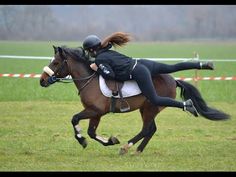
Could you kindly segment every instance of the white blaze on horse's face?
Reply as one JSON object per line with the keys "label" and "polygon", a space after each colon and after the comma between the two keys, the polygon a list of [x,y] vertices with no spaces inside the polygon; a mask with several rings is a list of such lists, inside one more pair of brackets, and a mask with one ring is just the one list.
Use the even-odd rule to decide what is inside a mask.
{"label": "white blaze on horse's face", "polygon": [[53,57],[50,61],[51,64],[55,59],[55,57]]}

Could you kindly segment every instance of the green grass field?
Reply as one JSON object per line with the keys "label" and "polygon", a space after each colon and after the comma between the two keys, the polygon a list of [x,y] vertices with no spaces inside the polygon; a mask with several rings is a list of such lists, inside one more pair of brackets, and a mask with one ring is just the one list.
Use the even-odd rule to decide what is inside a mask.
{"label": "green grass field", "polygon": [[[117,136],[121,143],[120,145],[105,147],[88,137],[87,132],[88,120],[81,121],[80,124],[89,144],[87,148],[83,149],[74,138],[71,120],[73,115],[83,109],[74,84],[55,84],[46,89],[39,86],[39,79],[25,78],[0,78],[0,171],[236,171],[236,109],[236,81],[202,81],[198,82],[198,88],[209,105],[231,114],[231,120],[222,122],[215,122],[207,120],[201,117],[197,118],[192,117],[184,112],[173,108],[168,108],[161,112],[156,119],[158,130],[141,155],[133,155],[137,145],[132,148],[129,153],[123,156],[118,155],[120,147],[141,130],[142,122],[138,111],[121,114],[107,114],[101,121],[97,133],[102,136],[108,137],[112,135]],[[130,56],[143,58],[148,57],[168,58],[175,57],[192,58],[194,50],[200,54],[200,58],[211,59],[236,58],[236,43],[232,42],[195,42],[185,42],[177,43],[161,42],[159,43],[132,43],[119,50]],[[28,42],[0,41],[0,55],[53,56],[53,50],[52,45],[67,45],[72,48],[82,44],[74,42]],[[0,73],[32,73],[41,74],[43,66],[48,65],[49,60],[34,60],[0,59]],[[216,70],[212,71],[199,71],[199,76],[235,76],[236,64],[232,62],[215,62]],[[182,71],[171,75],[178,77],[183,76],[190,77],[194,76],[194,71]]]}

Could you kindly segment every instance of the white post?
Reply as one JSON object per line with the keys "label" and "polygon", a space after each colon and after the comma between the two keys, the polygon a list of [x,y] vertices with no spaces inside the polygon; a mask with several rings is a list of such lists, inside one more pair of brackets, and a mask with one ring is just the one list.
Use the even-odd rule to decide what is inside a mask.
{"label": "white post", "polygon": [[[197,88],[198,86],[198,82],[199,74],[198,76],[198,71],[196,68],[195,73],[194,80],[194,84]],[[199,61],[199,54],[196,52],[194,52],[194,59],[195,61]]]}

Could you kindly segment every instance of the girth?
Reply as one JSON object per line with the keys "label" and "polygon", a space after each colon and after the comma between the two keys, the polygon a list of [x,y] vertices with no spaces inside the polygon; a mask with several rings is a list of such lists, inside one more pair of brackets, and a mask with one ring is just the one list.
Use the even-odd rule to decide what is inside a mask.
{"label": "girth", "polygon": [[[130,110],[130,107],[128,103],[123,97],[122,91],[121,90],[124,84],[124,82],[120,82],[115,80],[105,80],[105,82],[107,86],[112,92],[110,108],[110,112],[115,112],[115,108],[116,102],[118,99],[120,102],[120,110],[121,112],[125,112]],[[117,97],[119,93],[120,98],[115,98],[116,95]]]}

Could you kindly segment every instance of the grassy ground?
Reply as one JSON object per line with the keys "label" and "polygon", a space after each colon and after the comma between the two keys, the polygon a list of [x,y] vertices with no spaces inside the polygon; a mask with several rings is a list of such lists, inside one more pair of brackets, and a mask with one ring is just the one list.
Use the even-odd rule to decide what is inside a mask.
{"label": "grassy ground", "polygon": [[[156,120],[158,130],[142,154],[138,156],[131,154],[135,151],[136,145],[124,156],[117,155],[120,147],[141,130],[142,122],[138,111],[122,114],[109,114],[104,116],[97,131],[99,135],[107,137],[111,135],[117,136],[122,144],[106,148],[86,135],[88,120],[80,121],[83,132],[89,143],[87,148],[83,150],[73,137],[73,130],[70,122],[73,115],[83,109],[74,84],[56,84],[46,88],[39,87],[39,79],[5,78],[0,78],[0,171],[95,171],[236,171],[236,132],[235,127],[236,109],[236,81],[199,81],[198,88],[209,105],[229,113],[232,117],[230,121],[220,122],[214,122],[201,118],[194,118],[183,112],[172,108],[168,108],[159,114]],[[193,57],[193,51],[199,52],[200,57],[217,59],[226,58],[236,58],[235,43],[164,43],[151,43],[139,44],[133,43],[119,50],[133,57]],[[53,52],[52,45],[67,45],[73,47],[81,44],[74,42],[6,42],[0,41],[0,55],[19,55],[52,56]],[[0,73],[41,73],[43,66],[48,65],[49,60],[24,60],[0,59]],[[215,63],[216,71],[199,71],[200,76],[235,76],[235,63]],[[186,71],[173,74],[173,76],[194,76],[194,71]]]}
{"label": "grassy ground", "polygon": [[219,103],[211,102],[212,105],[223,108],[226,112],[230,112],[234,118],[233,120],[222,122],[214,122],[201,118],[195,118],[190,116],[182,111],[178,111],[173,108],[169,108],[162,112],[156,120],[158,131],[154,136],[143,153],[139,156],[131,155],[135,152],[136,144],[125,157],[118,155],[119,148],[140,131],[142,123],[138,111],[132,113],[118,114],[107,114],[102,120],[97,132],[100,135],[107,137],[113,135],[119,138],[121,145],[106,147],[91,139],[86,134],[88,121],[81,121],[81,125],[83,132],[89,143],[87,149],[82,149],[73,136],[73,130],[70,122],[72,115],[82,109],[82,107],[79,102],[30,101],[22,102],[17,102],[0,102],[0,110],[1,114],[0,125],[0,167],[1,171],[16,171],[20,170],[27,171],[69,171],[67,170],[80,171],[236,171],[236,139],[235,120],[236,115],[235,108],[236,104],[230,104],[223,102]]}

